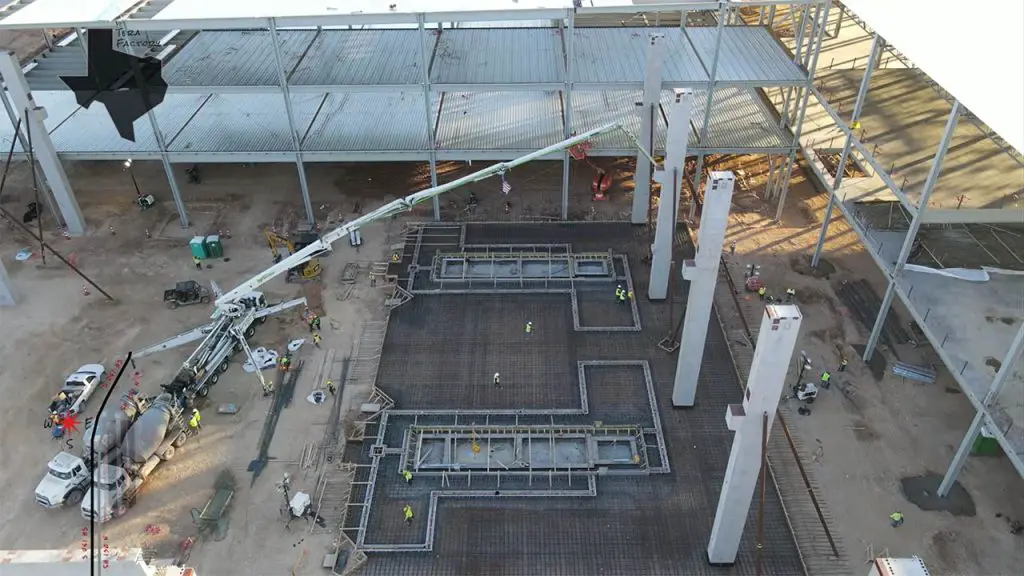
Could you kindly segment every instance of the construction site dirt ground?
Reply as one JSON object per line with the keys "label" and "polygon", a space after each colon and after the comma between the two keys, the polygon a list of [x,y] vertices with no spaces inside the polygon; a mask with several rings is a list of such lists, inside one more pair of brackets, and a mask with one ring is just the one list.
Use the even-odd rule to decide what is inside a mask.
{"label": "construction site dirt ground", "polygon": [[[99,360],[109,368],[127,353],[207,322],[211,308],[199,305],[169,310],[159,295],[178,281],[191,279],[228,289],[273,263],[263,229],[297,224],[304,211],[293,165],[202,166],[203,184],[185,185],[184,166],[176,167],[193,228],[182,230],[160,164],[140,161],[133,167],[141,189],[158,197],[155,207],[140,213],[131,180],[118,163],[64,163],[89,227],[86,237],[64,240],[47,214],[43,223],[45,239],[118,300],[110,304],[94,288],[85,296],[81,279],[49,255],[44,266],[36,242],[10,222],[0,222],[0,252],[19,305],[0,309],[0,394],[9,400],[0,405],[0,436],[3,446],[0,488],[7,495],[0,504],[0,549],[81,548],[84,522],[78,509],[44,510],[35,503],[33,492],[51,457],[65,447],[43,428],[47,404],[70,370]],[[271,303],[304,294],[324,312],[322,352],[305,345],[301,356],[307,362],[290,407],[283,410],[269,452],[270,462],[252,488],[246,467],[254,459],[270,401],[262,396],[256,375],[243,372],[237,359],[212,391],[203,409],[202,433],[152,476],[129,515],[103,526],[100,542],[114,546],[144,546],[161,558],[177,558],[181,541],[195,533],[189,510],[204,506],[221,471],[230,470],[238,487],[229,516],[230,524],[225,541],[202,541],[192,549],[190,563],[206,574],[319,574],[322,555],[331,549],[335,534],[311,535],[302,520],[286,531],[282,496],[274,487],[286,471],[293,475],[292,490],[314,491],[315,476],[297,469],[304,446],[323,437],[329,409],[304,400],[316,385],[313,376],[326,350],[334,349],[338,358],[350,354],[366,320],[381,316],[385,293],[368,285],[369,264],[387,260],[387,247],[401,238],[402,221],[430,219],[430,202],[404,217],[363,228],[363,246],[357,251],[342,240],[325,260],[323,284],[291,285],[279,277],[262,287]],[[395,198],[430,186],[427,165],[370,164],[309,167],[309,181],[318,222],[354,217],[353,209],[369,210]],[[560,163],[537,163],[517,169],[510,178],[515,193],[503,197],[497,179],[468,187],[441,199],[446,218],[519,219],[559,213]],[[157,393],[193,348],[185,346],[138,360],[137,370],[128,369],[115,393],[127,392],[136,371],[142,393]],[[280,349],[288,340],[309,335],[295,309],[276,315],[257,331],[251,345]],[[600,204],[590,212],[590,174],[581,170],[573,179],[573,217],[619,218],[629,199]],[[33,197],[31,179],[23,163],[13,165],[0,204],[19,219]],[[230,233],[224,241],[226,257],[199,271],[194,268],[187,244],[193,234]],[[369,389],[345,389],[342,410],[365,400]],[[346,263],[361,265],[351,293],[340,281]],[[441,164],[442,179],[483,167]],[[469,191],[474,191],[481,203],[472,215],[464,212]],[[217,406],[232,402],[240,407],[236,415],[217,415]],[[87,404],[85,415],[94,415],[100,403],[98,395]],[[25,249],[34,255],[22,263],[14,256]],[[81,433],[72,435],[75,453],[80,449]],[[507,215],[502,204],[513,203]]]}
{"label": "construction site dirt ground", "polygon": [[[933,574],[1008,574],[1016,572],[1024,540],[1010,532],[1011,520],[1024,520],[1024,501],[1019,494],[1020,478],[1005,457],[971,457],[958,479],[972,498],[977,513],[971,517],[957,517],[945,512],[921,512],[901,492],[901,478],[945,471],[975,412],[926,344],[916,349],[907,346],[898,350],[901,361],[920,365],[937,364],[939,378],[933,386],[902,380],[888,372],[878,381],[853,348],[865,344],[869,329],[858,323],[835,294],[844,280],[870,280],[880,297],[885,288],[884,278],[838,211],[830,227],[824,254],[825,268],[836,269],[825,277],[810,273],[809,257],[817,240],[827,198],[814,190],[801,171],[796,170],[781,223],[771,223],[776,209],[765,207],[762,194],[766,164],[757,157],[736,157],[714,167],[745,172],[742,188],[735,192],[727,243],[736,241],[736,255],[726,257],[735,278],[747,264],[758,264],[770,293],[779,295],[792,286],[805,318],[797,348],[806,352],[813,362],[814,381],[824,367],[833,374],[831,389],[820,391],[809,416],[798,415],[796,400],[783,401],[780,408],[793,432],[810,448],[803,462],[820,487],[820,495],[836,522],[830,527],[846,548],[850,572],[861,573],[861,564],[872,555],[921,556]],[[899,528],[890,528],[888,515],[899,509],[906,519]],[[735,310],[719,309],[723,322],[728,324]],[[910,317],[896,306],[901,325],[907,326]],[[836,370],[843,355],[850,361],[846,372]],[[894,360],[891,351],[882,351],[890,363]],[[741,298],[757,300],[757,295],[743,294]]]}
{"label": "construction site dirt ground", "polygon": [[[82,281],[50,258],[15,262],[14,253],[34,245],[24,234],[0,222],[0,252],[20,304],[0,311],[4,337],[0,344],[0,394],[9,399],[0,408],[0,436],[3,442],[0,548],[80,548],[83,522],[77,510],[41,510],[31,494],[50,457],[60,448],[42,427],[46,404],[68,371],[98,359],[109,364],[129,350],[152,343],[204,322],[210,309],[200,306],[169,310],[159,301],[160,291],[183,279],[215,280],[226,289],[271,264],[262,228],[284,220],[296,221],[303,211],[294,167],[286,165],[203,166],[203,184],[186,186],[183,172],[178,174],[190,215],[204,232],[230,230],[225,260],[199,272],[192,265],[186,244],[193,231],[181,231],[160,165],[141,161],[135,167],[141,188],[157,197],[158,207],[139,213],[131,181],[116,163],[65,164],[91,230],[83,239],[63,240],[46,219],[46,238],[119,299],[112,305],[98,294],[82,295]],[[946,373],[931,387],[887,377],[877,383],[850,348],[866,340],[866,331],[846,315],[834,293],[836,281],[865,277],[881,291],[883,278],[841,219],[833,223],[825,258],[837,269],[827,280],[798,273],[815,240],[825,201],[796,173],[783,223],[773,226],[760,198],[759,166],[739,157],[718,166],[744,170],[748,191],[736,192],[730,240],[737,240],[736,266],[756,261],[773,291],[794,287],[806,318],[801,346],[819,367],[838,363],[837,345],[850,357],[850,369],[835,379],[849,382],[855,392],[849,400],[838,385],[821,393],[809,416],[797,416],[794,405],[783,405],[794,432],[819,449],[804,460],[836,522],[831,527],[849,552],[850,572],[859,573],[869,545],[875,554],[921,555],[935,574],[1014,574],[1022,540],[1010,534],[1005,518],[1024,519],[1017,475],[1003,458],[971,458],[960,479],[975,501],[977,516],[967,518],[917,510],[900,493],[900,478],[945,469],[973,414]],[[200,437],[153,477],[130,514],[103,527],[111,545],[147,545],[160,557],[175,557],[181,540],[194,533],[188,509],[203,506],[221,469],[230,469],[239,484],[226,540],[199,543],[189,561],[205,574],[282,574],[301,564],[295,574],[320,574],[319,559],[331,546],[332,534],[309,536],[302,521],[286,531],[275,484],[286,470],[294,474],[293,490],[313,490],[311,477],[304,478],[296,465],[304,445],[322,437],[328,409],[304,401],[313,386],[312,370],[303,372],[292,406],[283,411],[270,452],[272,460],[251,490],[246,466],[254,457],[269,401],[260,396],[258,380],[234,364],[211,394]],[[346,262],[368,263],[385,259],[387,246],[397,240],[403,218],[365,228],[359,253],[342,243],[325,262],[325,282],[320,295],[325,311],[324,348],[347,354],[365,322],[380,315],[383,295],[371,289],[361,275],[349,300],[337,301],[340,274]],[[351,217],[357,201],[364,212],[400,195],[429,186],[426,165],[324,165],[309,168],[313,206],[321,222],[330,215]],[[462,212],[470,188],[481,201],[473,219],[499,220],[557,215],[561,172],[553,163],[534,163],[511,173],[512,195],[502,196],[494,179],[442,198],[446,218]],[[620,219],[628,211],[629,162],[619,160],[610,202],[591,203],[589,197],[590,172],[577,168],[573,175],[570,216],[577,219]],[[143,390],[156,393],[190,349],[146,357],[138,366]],[[307,332],[294,310],[278,315],[257,332],[253,345],[276,347]],[[19,216],[32,195],[28,172],[18,165],[4,189],[3,207]],[[271,302],[299,295],[300,289],[277,279],[263,287]],[[239,404],[239,414],[220,417],[213,408],[224,401]],[[368,390],[345,390],[344,407],[357,406]],[[907,517],[904,526],[890,529],[887,516],[897,508]],[[428,202],[407,218],[421,220],[431,217]],[[302,355],[314,366],[320,352],[305,349]],[[912,351],[900,351],[904,361],[917,363]],[[469,170],[468,166],[451,165],[440,170]]]}

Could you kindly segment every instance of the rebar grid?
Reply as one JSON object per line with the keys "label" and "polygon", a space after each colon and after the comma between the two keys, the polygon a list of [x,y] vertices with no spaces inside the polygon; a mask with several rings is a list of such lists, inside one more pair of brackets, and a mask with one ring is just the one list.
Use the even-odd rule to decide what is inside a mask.
{"label": "rebar grid", "polygon": [[[371,504],[383,522],[364,543],[398,546],[374,551],[429,550],[431,554],[385,554],[372,557],[364,573],[396,576],[419,574],[457,575],[481,573],[535,576],[540,573],[625,575],[643,574],[671,576],[716,573],[707,565],[705,548],[732,436],[723,423],[726,406],[741,399],[735,374],[722,369],[731,362],[720,326],[711,325],[695,409],[658,413],[657,402],[670,402],[675,361],[656,346],[673,324],[666,303],[654,303],[635,298],[638,315],[649,326],[634,332],[577,332],[568,330],[568,319],[558,321],[564,337],[551,347],[513,348],[512,365],[523,353],[543,356],[543,363],[570,365],[581,359],[648,363],[645,373],[653,426],[643,425],[641,435],[652,468],[671,461],[686,464],[649,477],[602,475],[598,492],[596,475],[587,476],[595,489],[587,498],[552,497],[495,498],[483,474],[447,475],[445,483],[462,491],[475,491],[477,496],[450,499],[441,507],[431,492],[448,488],[428,485],[437,478],[418,473],[411,486],[399,486],[398,457],[380,453],[371,459],[368,448],[345,452],[361,461],[387,463],[373,482],[379,486]],[[404,361],[408,347],[386,345],[377,384],[395,396],[397,407],[383,415],[372,442],[391,452],[402,443],[397,432],[411,424],[508,423],[593,424],[593,416],[581,410],[584,399],[590,410],[601,410],[600,401],[573,390],[580,407],[537,408],[510,393],[505,407],[466,407],[467,402],[430,402],[430,396],[466,396],[481,388],[471,370],[491,375],[489,365],[509,357],[504,343],[524,338],[515,310],[525,303],[506,304],[503,327],[486,313],[474,318],[485,327],[470,357],[459,357],[451,377],[410,395],[404,393],[412,384],[407,377],[448,359],[443,341],[461,338],[458,320],[452,328],[445,306],[417,320],[411,312],[425,301],[454,297],[417,296],[415,300],[392,313],[395,321],[408,317],[401,331],[428,331],[439,344],[426,363],[411,363],[413,370],[385,372],[385,365]],[[464,225],[457,248],[475,244],[569,243],[574,251],[605,251],[610,247],[638,263],[636,279],[625,273],[635,294],[645,294],[649,266],[640,259],[650,249],[649,233],[623,223]],[[763,574],[800,574],[800,560],[774,490],[767,495],[761,565]],[[743,542],[733,574],[753,574],[754,542],[750,535]],[[406,528],[398,511],[387,507],[410,499],[425,524]],[[544,495],[530,478],[501,477],[502,496],[522,481],[530,496]],[[571,480],[574,491],[583,480],[570,476],[553,478],[551,487],[560,490]],[[533,317],[537,335],[551,325],[548,313]],[[353,486],[353,500],[371,493],[370,486]],[[683,245],[683,257],[692,257],[692,246]],[[503,300],[522,298],[522,293],[499,297]],[[463,302],[480,296],[453,296]],[[391,324],[388,339],[400,329]]]}

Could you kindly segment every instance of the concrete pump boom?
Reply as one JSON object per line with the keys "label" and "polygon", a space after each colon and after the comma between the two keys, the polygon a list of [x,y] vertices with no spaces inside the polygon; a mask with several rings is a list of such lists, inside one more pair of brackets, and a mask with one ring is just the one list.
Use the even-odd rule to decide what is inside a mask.
{"label": "concrete pump boom", "polygon": [[585,142],[605,133],[620,130],[630,139],[636,148],[654,164],[659,164],[620,123],[611,123],[575,136],[507,162],[502,162],[440,186],[433,187],[396,200],[323,234],[318,241],[312,243],[217,298],[215,316],[234,302],[280,274],[309,260],[317,254],[331,249],[331,245],[338,240],[347,237],[352,231],[375,221],[410,210],[418,204],[464,185],[486,179],[505,172],[512,168]]}

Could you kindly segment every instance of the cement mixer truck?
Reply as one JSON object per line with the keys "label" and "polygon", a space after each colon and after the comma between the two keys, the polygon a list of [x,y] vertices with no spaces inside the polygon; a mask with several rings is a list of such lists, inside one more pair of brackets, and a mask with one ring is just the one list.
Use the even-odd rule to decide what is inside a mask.
{"label": "cement mixer truck", "polygon": [[128,430],[122,443],[117,459],[108,459],[97,464],[92,472],[92,487],[85,493],[81,503],[81,514],[87,520],[93,518],[102,523],[125,514],[134,504],[139,490],[146,480],[161,463],[174,457],[176,449],[184,444],[192,434],[187,425],[187,417],[184,397],[170,393],[163,393],[156,397],[146,410]]}
{"label": "cement mixer truck", "polygon": [[[116,458],[128,430],[149,407],[152,399],[136,395],[124,396],[119,403],[109,403],[96,419],[86,426],[82,439],[81,457],[68,452],[59,452],[48,464],[46,474],[37,486],[35,493],[37,503],[46,508],[59,508],[66,504],[77,505],[91,485],[95,464],[111,457]],[[95,430],[95,443],[91,442]]]}

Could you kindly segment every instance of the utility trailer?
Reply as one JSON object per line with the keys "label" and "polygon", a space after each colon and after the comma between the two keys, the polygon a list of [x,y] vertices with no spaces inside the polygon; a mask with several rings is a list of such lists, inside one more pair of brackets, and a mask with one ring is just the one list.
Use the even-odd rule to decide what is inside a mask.
{"label": "utility trailer", "polygon": [[91,488],[86,493],[81,503],[81,514],[87,520],[94,518],[98,522],[102,523],[123,515],[134,505],[140,488],[162,462],[172,459],[177,449],[186,443],[193,434],[187,425],[185,398],[166,392],[158,396],[151,405],[129,429],[117,459],[108,459],[108,463],[98,464],[93,471]]}
{"label": "utility trailer", "polygon": [[[65,505],[77,505],[91,485],[95,464],[109,457],[115,457],[129,429],[151,404],[151,398],[134,395],[124,397],[119,404],[111,404],[84,430],[81,456],[62,451],[52,458],[47,467],[47,472],[37,486],[35,492],[36,503],[47,509],[59,508]],[[95,443],[91,440],[95,430]]]}

